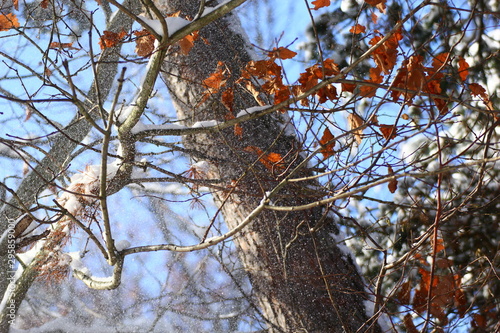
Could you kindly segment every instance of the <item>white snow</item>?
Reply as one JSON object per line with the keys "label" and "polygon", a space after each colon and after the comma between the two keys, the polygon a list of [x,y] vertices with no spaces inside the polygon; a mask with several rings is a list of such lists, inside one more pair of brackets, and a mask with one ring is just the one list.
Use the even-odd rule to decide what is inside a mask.
{"label": "white snow", "polygon": [[207,121],[203,121],[197,122],[192,125],[192,128],[199,128],[214,127],[218,125],[219,123],[218,121],[214,120],[209,120]]}
{"label": "white snow", "polygon": [[117,121],[119,124],[124,123],[132,111],[134,107],[133,105],[129,105],[129,106],[117,112]]}
{"label": "white snow", "polygon": [[31,249],[23,253],[18,253],[17,255],[20,260],[26,265],[29,265],[33,259],[39,252],[45,243],[45,241],[44,240],[40,240],[35,243],[35,244]]}
{"label": "white snow", "polygon": [[130,247],[131,245],[131,243],[127,240],[121,240],[115,243],[115,247],[117,251],[121,251],[125,249]]}
{"label": "white snow", "polygon": [[168,31],[170,36],[171,35],[191,23],[192,22],[179,17],[167,17],[166,19],[169,31]]}
{"label": "white snow", "polygon": [[163,37],[164,35],[163,27],[162,26],[160,20],[152,19],[150,19],[142,15],[139,15],[139,18],[151,28],[159,35]]}
{"label": "white snow", "polygon": [[242,110],[237,113],[236,118],[249,114],[256,113],[254,112],[259,112],[263,110],[265,110],[271,107],[270,105],[265,105],[263,106],[258,106],[252,107],[245,109]]}
{"label": "white snow", "polygon": [[180,130],[187,129],[187,127],[182,125],[176,124],[171,124],[171,123],[160,125],[147,125],[139,121],[133,128],[131,131],[132,134],[136,134],[147,130]]}
{"label": "white snow", "polygon": [[167,193],[175,195],[184,195],[189,194],[189,190],[184,186],[182,184],[176,183],[171,184],[167,185],[159,183],[142,183],[141,186],[134,184],[130,184],[128,188],[136,188],[141,190],[142,192],[146,191],[158,193]]}
{"label": "white snow", "polygon": [[200,161],[198,162],[193,164],[192,166],[197,172],[205,174],[208,173],[210,166],[209,162],[205,161]]}
{"label": "white snow", "polygon": [[69,252],[65,254],[72,258],[69,264],[71,268],[71,269],[80,271],[81,272],[85,274],[87,274],[89,272],[88,270],[83,264],[81,260],[81,256],[80,252],[76,251],[77,252]]}

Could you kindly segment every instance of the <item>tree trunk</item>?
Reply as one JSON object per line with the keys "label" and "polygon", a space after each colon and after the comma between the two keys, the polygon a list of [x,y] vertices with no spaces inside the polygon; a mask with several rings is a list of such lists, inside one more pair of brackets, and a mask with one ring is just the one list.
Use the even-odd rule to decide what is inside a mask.
{"label": "tree trunk", "polygon": [[[351,255],[336,244],[335,236],[340,232],[324,207],[317,207],[311,210],[292,212],[264,211],[242,232],[234,237],[240,258],[252,282],[255,300],[269,326],[269,332],[350,332],[381,331],[377,324],[370,324],[365,309],[364,301],[369,299],[365,286]],[[263,151],[277,153],[286,158],[287,170],[291,170],[301,162],[300,141],[284,129],[288,118],[284,115],[277,113],[244,123],[242,137],[235,136],[233,129],[207,134],[199,134],[185,137],[183,142],[186,147],[201,152],[212,165],[209,177],[217,179],[225,179],[229,191],[214,191],[215,202],[220,207],[228,228],[233,228],[252,212],[268,191],[272,190],[284,176],[281,169],[271,170],[258,161],[258,155],[245,147],[257,147]],[[234,89],[234,110],[240,110],[258,105],[252,95],[234,83],[251,57],[246,39],[240,32],[239,21],[232,13],[225,18],[211,24],[200,31],[200,35],[206,41],[197,40],[194,47],[186,57],[174,48],[170,50],[165,60],[163,77],[171,92],[178,116],[188,126],[198,121],[213,120],[224,121],[229,111],[220,101],[220,95],[213,95],[205,103],[197,105],[206,89],[201,82],[215,72],[219,61],[223,62],[231,76],[227,84]],[[320,198],[319,184],[312,182],[287,185],[272,202],[276,205],[290,206],[303,204]],[[183,14],[193,16],[197,12],[199,1],[189,0],[171,0],[167,6],[170,13],[181,9]],[[299,176],[312,175],[305,168]]]}

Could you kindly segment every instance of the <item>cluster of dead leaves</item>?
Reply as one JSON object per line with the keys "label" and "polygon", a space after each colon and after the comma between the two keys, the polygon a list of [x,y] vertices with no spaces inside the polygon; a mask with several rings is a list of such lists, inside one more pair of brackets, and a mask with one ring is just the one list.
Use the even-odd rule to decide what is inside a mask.
{"label": "cluster of dead leaves", "polygon": [[[141,57],[149,57],[153,52],[155,48],[155,41],[156,39],[148,30],[145,29],[132,32],[135,37],[136,46],[135,53]],[[104,31],[104,33],[100,39],[99,44],[102,49],[113,47],[124,40],[124,39],[128,34],[123,30],[118,33],[110,31]],[[191,50],[194,46],[194,42],[199,38],[198,31],[196,31],[181,39],[177,44],[179,45],[181,54],[188,55]]]}
{"label": "cluster of dead leaves", "polygon": [[[275,61],[280,60],[292,59],[298,53],[296,53],[284,47],[278,47],[267,53],[268,58],[263,60],[253,61],[249,62],[242,72],[241,76],[236,82],[246,88],[260,104],[265,104],[260,97],[261,92],[274,96],[274,103],[278,104],[288,99],[291,93],[289,87],[283,83],[282,67]],[[255,79],[259,79],[263,84],[259,86],[255,83]]]}
{"label": "cluster of dead leaves", "polygon": [[[225,120],[230,120],[235,118],[234,111],[234,91],[232,87],[227,87],[227,81],[229,77],[229,71],[223,62],[219,61],[217,65],[217,70],[213,73],[206,79],[202,82],[206,89],[200,100],[197,105],[204,103],[211,95],[221,92],[221,101],[228,111],[228,112],[225,116]],[[234,125],[234,135],[241,138],[243,135],[243,127],[239,124]]]}
{"label": "cluster of dead leaves", "polygon": [[0,31],[7,31],[13,28],[16,28],[20,26],[20,25],[17,18],[15,14],[9,13],[7,14],[0,14]]}
{"label": "cluster of dead leaves", "polygon": [[[365,81],[371,85],[364,85],[360,88],[360,92],[363,97],[371,97],[375,96],[377,86],[383,82],[383,77],[392,71],[396,64],[398,52],[399,41],[403,39],[402,31],[396,31],[378,47],[372,52],[371,56],[377,66],[370,69],[370,79]],[[383,35],[379,35],[372,38],[369,43],[372,47],[378,44],[384,37]]]}
{"label": "cluster of dead leaves", "polygon": [[[436,273],[431,276],[431,269],[428,264],[419,253],[415,258],[422,265],[419,269],[420,280],[412,298],[412,284],[409,280],[403,283],[396,294],[396,298],[401,305],[413,305],[413,307],[419,314],[423,314],[429,309],[432,316],[439,319],[441,324],[444,325],[448,322],[447,315],[449,309],[454,308],[462,319],[467,311],[467,300],[462,288],[460,275],[449,273],[453,264],[452,260],[444,258],[440,258],[436,259],[436,263],[435,272],[441,271],[446,273],[440,274]],[[409,313],[403,320],[408,332],[419,332],[413,322],[412,317]],[[444,251],[445,248],[443,239],[438,239],[436,244],[433,247],[433,251],[437,253]]]}
{"label": "cluster of dead leaves", "polygon": [[133,33],[136,37],[136,41],[135,39],[136,45],[135,52],[138,56],[143,57],[147,57],[151,55],[153,53],[155,46],[154,47],[155,38],[148,30],[144,29],[139,31],[134,31]]}
{"label": "cluster of dead leaves", "polygon": [[110,48],[115,46],[124,39],[124,38],[127,34],[122,28],[122,31],[118,33],[110,31],[104,31],[102,36],[100,38],[99,43],[101,50],[105,49],[106,48]]}
{"label": "cluster of dead leaves", "polygon": [[[432,67],[423,67],[423,57],[420,55],[414,55],[404,61],[403,62],[400,69],[393,82],[392,97],[395,102],[402,94],[407,102],[411,102],[414,96],[422,92],[435,95],[440,95],[442,91],[440,84],[444,77],[443,70],[450,61],[450,53],[441,53],[435,57],[432,63]],[[434,102],[440,113],[445,115],[448,111],[447,102],[441,98],[433,97]],[[462,69],[461,76],[465,79],[467,72]]]}

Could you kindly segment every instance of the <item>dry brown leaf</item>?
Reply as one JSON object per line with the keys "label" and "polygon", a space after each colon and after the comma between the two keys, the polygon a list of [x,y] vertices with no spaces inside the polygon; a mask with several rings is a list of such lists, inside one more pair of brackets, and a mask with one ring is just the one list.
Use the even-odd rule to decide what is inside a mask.
{"label": "dry brown leaf", "polygon": [[222,93],[221,98],[222,104],[231,112],[233,112],[234,92],[232,88],[228,88]]}
{"label": "dry brown leaf", "polygon": [[360,34],[365,32],[366,31],[366,27],[362,25],[358,24],[355,25],[348,31],[354,34]]}
{"label": "dry brown leaf", "polygon": [[335,138],[329,129],[330,128],[326,128],[324,131],[323,135],[319,142],[321,146],[322,147],[320,151],[325,159],[335,154],[334,148],[335,144],[335,141],[331,141]]}
{"label": "dry brown leaf", "polygon": [[136,41],[136,45],[135,52],[138,56],[143,57],[147,57],[151,55],[154,50],[154,45],[155,37],[149,33],[150,32],[145,29],[144,29],[140,31],[135,31],[134,34],[137,38]]}
{"label": "dry brown leaf", "polygon": [[218,91],[226,85],[227,78],[226,80],[225,74],[224,63],[223,63],[219,61],[219,62],[217,66],[217,70],[208,77],[207,79],[203,80],[203,84],[207,87],[210,92],[211,93],[215,93],[220,92]]}
{"label": "dry brown leaf", "polygon": [[63,49],[78,50],[78,48],[71,46],[74,44],[71,42],[67,43],[51,42],[51,45],[50,43],[49,48],[54,49]]}
{"label": "dry brown leaf", "polygon": [[101,50],[115,46],[126,36],[126,33],[123,29],[120,33],[116,33],[111,31],[107,31],[105,30],[99,41],[99,44],[101,48]]}
{"label": "dry brown leaf", "polygon": [[259,155],[259,162],[261,162],[267,169],[271,171],[276,169],[281,170],[285,168],[282,157],[280,154],[272,152],[265,154],[260,148],[253,146],[247,146],[247,147],[243,149],[248,152],[255,153],[258,157]]}
{"label": "dry brown leaf", "polygon": [[178,42],[181,49],[181,53],[184,55],[188,55],[190,51],[194,45],[194,41],[198,38],[198,32],[196,31],[188,35],[183,38]]}
{"label": "dry brown leaf", "polygon": [[240,124],[236,124],[235,126],[234,124],[234,135],[240,138],[241,139],[243,135],[243,129],[241,125]]}
{"label": "dry brown leaf", "polygon": [[469,73],[468,70],[470,66],[469,65],[465,59],[461,57],[459,57],[458,65],[459,65],[458,73],[461,80],[461,81],[465,81]]}
{"label": "dry brown leaf", "polygon": [[273,50],[272,51],[268,53],[268,57],[271,58],[278,58],[283,60],[288,59],[290,59],[296,56],[298,54],[297,53],[288,49],[284,47],[281,47],[277,48],[273,48]]}
{"label": "dry brown leaf", "polygon": [[360,128],[364,123],[363,119],[359,116],[356,114],[349,114],[347,118],[349,127],[350,130],[354,130],[353,134],[358,144],[360,144],[362,141],[363,130],[364,129]]}
{"label": "dry brown leaf", "polygon": [[392,125],[388,125],[380,124],[379,127],[381,132],[383,136],[386,140],[390,140],[396,137],[396,126]]}
{"label": "dry brown leaf", "polygon": [[446,64],[449,61],[450,57],[448,52],[444,52],[439,54],[434,58],[432,63],[433,69],[436,72],[442,69]]}
{"label": "dry brown leaf", "polygon": [[310,9],[317,10],[324,7],[330,6],[330,0],[315,0],[314,2],[313,0],[311,4],[315,6],[316,7],[312,8]]}
{"label": "dry brown leaf", "polygon": [[355,87],[356,89],[356,84],[344,83],[341,84],[342,90],[342,92],[346,91],[352,93],[354,93]]}
{"label": "dry brown leaf", "polygon": [[[395,193],[397,189],[398,185],[398,183],[397,179],[391,179],[388,184],[388,188],[391,193]],[[388,172],[389,176],[391,176],[395,173],[394,172],[391,166],[388,167]]]}

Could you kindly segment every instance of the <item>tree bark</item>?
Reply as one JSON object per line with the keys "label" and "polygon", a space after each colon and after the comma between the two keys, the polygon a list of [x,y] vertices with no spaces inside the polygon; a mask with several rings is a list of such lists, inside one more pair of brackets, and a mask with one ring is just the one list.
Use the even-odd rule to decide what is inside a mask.
{"label": "tree bark", "polygon": [[[332,218],[322,206],[304,211],[290,212],[264,211],[242,232],[234,237],[240,258],[252,282],[255,301],[259,306],[271,332],[380,332],[379,325],[369,322],[364,303],[369,298],[364,284],[351,255],[336,243],[335,236],[340,232]],[[242,137],[235,136],[232,129],[206,134],[199,134],[185,137],[183,143],[187,148],[197,150],[211,162],[210,178],[227,180],[228,191],[214,191],[215,202],[220,208],[229,229],[237,226],[259,203],[268,191],[272,190],[287,173],[282,170],[270,170],[257,160],[259,156],[245,148],[251,146],[286,157],[287,170],[291,170],[303,160],[300,154],[301,142],[284,129],[288,120],[287,116],[277,113],[244,123]],[[232,14],[211,24],[200,31],[200,36],[206,41],[197,40],[193,49],[185,56],[175,48],[170,50],[165,60],[163,77],[171,93],[178,116],[187,125],[206,120],[224,121],[229,111],[220,101],[220,95],[216,94],[199,106],[199,102],[206,89],[201,82],[216,70],[219,61],[223,62],[231,76],[227,84],[234,89],[234,110],[240,110],[258,105],[252,95],[241,88],[235,82],[248,61],[252,60],[246,38],[241,32],[238,19]],[[277,205],[290,206],[303,204],[321,198],[319,183],[310,182],[286,186],[272,202]],[[199,0],[173,0],[160,4],[167,6],[169,12],[181,11],[183,15],[195,16]],[[311,172],[304,168],[299,176],[309,176]]]}

